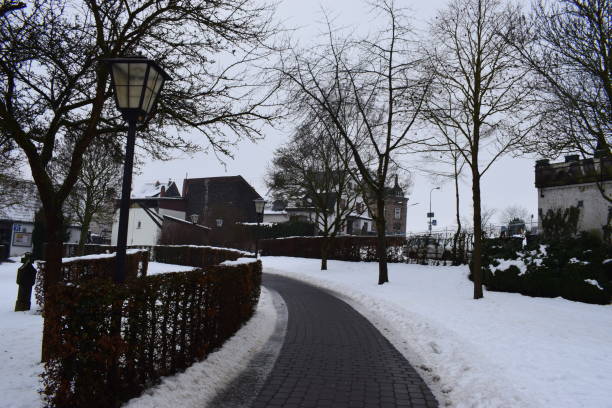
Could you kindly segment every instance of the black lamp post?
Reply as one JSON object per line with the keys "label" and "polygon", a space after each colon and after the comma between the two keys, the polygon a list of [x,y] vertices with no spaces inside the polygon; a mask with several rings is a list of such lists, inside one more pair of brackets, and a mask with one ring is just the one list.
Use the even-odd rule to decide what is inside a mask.
{"label": "black lamp post", "polygon": [[265,205],[265,200],[261,198],[253,200],[255,207],[257,219],[256,243],[256,258],[259,258],[259,244],[260,224],[260,219],[263,218],[263,214]]}
{"label": "black lamp post", "polygon": [[128,223],[135,139],[136,123],[145,121],[157,101],[160,92],[166,80],[172,79],[156,62],[143,57],[108,58],[103,61],[109,65],[111,76],[111,81],[114,92],[117,107],[128,124],[128,129],[122,186],[116,260],[115,281],[120,283],[125,281],[125,269]]}
{"label": "black lamp post", "polygon": [[432,205],[432,199],[431,201],[432,196],[432,192],[435,190],[439,190],[440,188],[441,187],[436,187],[431,189],[429,199],[429,211],[428,215],[429,221],[428,229],[429,231],[429,235],[431,235],[432,229],[432,219],[434,215],[433,215],[431,207]]}

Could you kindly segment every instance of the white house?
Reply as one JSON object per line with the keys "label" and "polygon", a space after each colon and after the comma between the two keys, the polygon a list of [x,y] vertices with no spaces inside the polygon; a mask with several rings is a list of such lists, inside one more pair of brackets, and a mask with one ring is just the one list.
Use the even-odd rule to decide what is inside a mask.
{"label": "white house", "polygon": [[[165,216],[180,220],[186,220],[185,203],[176,185],[173,181],[163,184],[158,181],[153,183],[147,183],[132,192],[129,215],[127,239],[127,245],[142,245],[146,246],[158,244]],[[117,241],[119,217],[119,206],[117,205],[115,210],[113,222],[111,244],[116,245]]]}
{"label": "white house", "polygon": [[538,224],[541,229],[542,218],[549,210],[564,209],[574,206],[580,209],[578,227],[579,231],[590,231],[602,236],[603,228],[608,225],[612,216],[612,205],[603,196],[601,190],[604,190],[607,196],[612,197],[612,157],[599,157],[580,159],[578,155],[565,156],[565,162],[557,163],[551,163],[547,160],[537,160],[535,169],[538,192]]}
{"label": "white house", "polygon": [[[15,257],[20,256],[27,252],[32,252],[32,234],[34,227],[34,221],[36,212],[42,207],[38,194],[36,185],[31,181],[27,180],[23,180],[20,189],[22,195],[19,203],[0,208],[0,245],[4,245],[6,253],[0,255],[0,259],[7,256]],[[80,234],[80,227],[71,225],[68,228],[68,243],[78,243]]]}

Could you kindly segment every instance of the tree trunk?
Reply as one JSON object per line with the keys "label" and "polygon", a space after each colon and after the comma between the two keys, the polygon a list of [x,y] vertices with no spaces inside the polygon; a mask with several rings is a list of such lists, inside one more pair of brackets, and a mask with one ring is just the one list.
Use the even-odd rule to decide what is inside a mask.
{"label": "tree trunk", "polygon": [[45,272],[44,281],[44,290],[45,296],[43,337],[42,346],[42,361],[45,362],[51,357],[49,347],[52,338],[56,337],[59,326],[55,323],[57,319],[53,305],[53,300],[50,295],[50,288],[61,280],[61,272],[63,248],[63,219],[61,209],[49,208],[45,208],[46,236],[44,247]]}
{"label": "tree trunk", "polygon": [[90,210],[89,205],[86,204],[84,212],[84,216],[79,238],[77,253],[80,256],[84,255],[84,246],[86,242],[89,230],[89,226],[90,226],[93,215]]}
{"label": "tree trunk", "polygon": [[378,214],[376,219],[377,239],[377,255],[379,262],[379,277],[378,284],[381,285],[389,281],[388,276],[386,245],[385,217],[384,214],[384,198],[378,196],[377,201],[377,210]]}
{"label": "tree trunk", "polygon": [[321,270],[327,270],[327,262],[328,254],[329,250],[330,238],[326,236],[325,235],[322,239],[321,248]]}
{"label": "tree trunk", "polygon": [[481,260],[482,252],[482,225],[481,206],[480,183],[480,175],[477,167],[472,169],[472,181],[473,203],[474,245],[472,255],[471,269],[474,287],[474,299],[478,299],[483,298]]}
{"label": "tree trunk", "polygon": [[460,260],[457,253],[457,245],[459,237],[461,233],[460,207],[459,185],[458,178],[459,176],[457,172],[457,164],[456,159],[454,164],[455,168],[455,185],[456,213],[457,229],[453,241],[453,265],[457,266],[461,264]]}

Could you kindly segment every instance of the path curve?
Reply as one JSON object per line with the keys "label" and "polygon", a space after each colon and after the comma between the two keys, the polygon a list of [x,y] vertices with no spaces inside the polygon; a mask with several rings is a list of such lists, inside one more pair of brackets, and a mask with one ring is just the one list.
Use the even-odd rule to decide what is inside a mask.
{"label": "path curve", "polygon": [[356,408],[399,407],[427,408],[439,406],[434,396],[417,372],[408,362],[370,322],[346,303],[323,290],[293,279],[264,273],[263,284],[275,290],[283,297],[289,312],[285,339],[272,371],[252,404],[252,408],[332,408],[352,407]]}

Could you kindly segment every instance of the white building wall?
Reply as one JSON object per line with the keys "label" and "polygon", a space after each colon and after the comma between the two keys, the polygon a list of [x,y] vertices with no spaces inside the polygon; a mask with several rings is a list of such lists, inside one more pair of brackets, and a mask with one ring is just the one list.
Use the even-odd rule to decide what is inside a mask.
{"label": "white building wall", "polygon": [[285,212],[280,211],[277,211],[273,212],[264,212],[263,221],[265,223],[281,223],[288,222],[289,220],[289,215]]}
{"label": "white building wall", "polygon": [[[130,208],[128,224],[127,245],[156,245],[161,231],[160,229],[143,209],[139,207]],[[116,245],[117,241],[119,216],[119,209],[116,209],[114,218],[112,230],[111,245]]]}
{"label": "white building wall", "polygon": [[[540,188],[538,192],[538,224],[541,229],[541,224],[542,216],[546,214],[548,210],[561,208],[564,209],[573,206],[580,207],[580,214],[579,223],[578,227],[580,231],[588,231],[593,230],[600,234],[602,233],[602,226],[606,225],[609,210],[612,206],[608,201],[604,199],[595,183]],[[606,191],[612,193],[612,181],[607,181],[603,186]],[[582,201],[582,205],[580,206],[580,201]]]}

